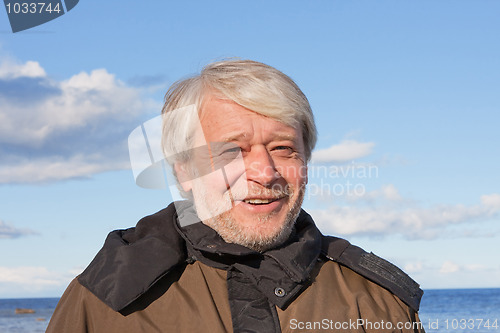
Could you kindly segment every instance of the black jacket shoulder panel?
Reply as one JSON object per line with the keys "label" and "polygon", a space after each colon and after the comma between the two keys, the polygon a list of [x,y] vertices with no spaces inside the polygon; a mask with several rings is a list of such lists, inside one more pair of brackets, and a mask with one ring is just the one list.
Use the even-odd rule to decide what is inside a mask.
{"label": "black jacket shoulder panel", "polygon": [[124,230],[115,230],[109,234],[102,248],[78,279],[80,283],[115,311],[121,310],[131,303],[144,293],[161,278],[177,266],[184,263],[186,256],[184,243],[174,228],[175,208],[173,203],[166,208],[152,215],[142,218],[138,223],[136,227]]}
{"label": "black jacket shoulder panel", "polygon": [[379,257],[372,253],[368,253],[359,247],[352,245],[347,241],[343,239],[329,236],[323,236],[322,247],[322,254],[329,259],[345,266],[375,283],[388,290],[398,297],[415,311],[419,310],[420,302],[423,292],[415,281],[400,269],[391,263]]}

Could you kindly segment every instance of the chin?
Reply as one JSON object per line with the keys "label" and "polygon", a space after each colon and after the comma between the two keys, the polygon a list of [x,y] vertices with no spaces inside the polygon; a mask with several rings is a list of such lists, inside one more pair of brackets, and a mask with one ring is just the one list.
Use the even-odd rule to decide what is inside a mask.
{"label": "chin", "polygon": [[233,243],[241,245],[259,252],[263,252],[277,247],[285,243],[293,232],[296,219],[300,210],[300,205],[298,209],[290,210],[284,217],[273,214],[267,215],[255,215],[249,220],[247,216],[243,222],[232,215],[232,211],[226,212],[203,222],[213,229],[228,243]]}
{"label": "chin", "polygon": [[[251,207],[244,203],[237,204],[224,212],[215,208],[220,208],[221,204],[214,205],[212,201],[207,199],[207,196],[200,196],[201,202],[199,211],[205,211],[214,214],[206,219],[202,219],[203,223],[215,230],[221,237],[224,241],[241,245],[259,252],[263,252],[277,247],[282,245],[287,241],[294,230],[295,222],[299,214],[304,195],[304,190],[300,187],[297,197],[290,195],[287,199],[275,204],[273,209],[258,207]],[[217,215],[213,213],[218,211],[222,212]],[[211,203],[212,208],[207,205]]]}

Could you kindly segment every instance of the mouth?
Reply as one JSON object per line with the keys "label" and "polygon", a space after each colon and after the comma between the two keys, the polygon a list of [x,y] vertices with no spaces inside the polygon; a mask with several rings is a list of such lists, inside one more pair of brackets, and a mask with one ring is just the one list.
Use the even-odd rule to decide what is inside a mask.
{"label": "mouth", "polygon": [[277,196],[254,196],[243,198],[236,200],[237,202],[234,207],[237,211],[242,212],[253,214],[263,214],[267,215],[269,214],[276,213],[281,210],[286,206],[289,196],[285,195],[279,195]]}
{"label": "mouth", "polygon": [[278,197],[276,198],[257,198],[245,199],[241,201],[244,202],[244,203],[252,205],[266,205],[284,198],[285,197]]}

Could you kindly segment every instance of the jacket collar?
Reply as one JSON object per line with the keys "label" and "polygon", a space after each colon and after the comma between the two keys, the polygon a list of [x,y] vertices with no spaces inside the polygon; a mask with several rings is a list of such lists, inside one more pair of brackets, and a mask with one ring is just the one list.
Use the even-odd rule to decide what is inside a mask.
{"label": "jacket collar", "polygon": [[[280,308],[284,307],[296,297],[307,280],[321,249],[321,234],[306,211],[301,211],[296,223],[295,233],[285,245],[279,248],[260,253],[239,245],[224,242],[214,230],[199,222],[191,205],[186,202],[174,202],[164,209],[139,221],[136,227],[124,230],[115,230],[109,234],[103,247],[78,279],[80,283],[116,312],[122,310],[141,296],[157,281],[171,272],[175,268],[194,258],[210,266],[225,269],[237,269],[249,277],[258,289]],[[187,217],[191,219],[192,224],[184,228],[179,227],[178,220]],[[276,288],[284,289],[285,293],[277,297]]]}
{"label": "jacket collar", "polygon": [[[191,260],[198,260],[209,266],[227,270],[235,269],[245,274],[260,291],[273,303],[282,309],[287,306],[298,294],[308,280],[311,272],[321,251],[321,236],[312,219],[305,211],[301,210],[294,227],[294,231],[288,241],[280,247],[260,253],[240,245],[225,242],[214,230],[200,222],[177,228],[179,232],[186,242],[188,254]],[[194,210],[188,206],[178,212],[180,221],[184,218],[194,221],[187,216],[194,214]],[[277,292],[278,288],[282,292]]]}

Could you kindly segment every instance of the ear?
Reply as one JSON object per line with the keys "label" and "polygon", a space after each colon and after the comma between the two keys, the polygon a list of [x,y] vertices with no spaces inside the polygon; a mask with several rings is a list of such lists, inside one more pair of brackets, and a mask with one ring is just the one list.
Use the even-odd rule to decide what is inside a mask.
{"label": "ear", "polygon": [[174,168],[176,175],[178,181],[182,188],[185,192],[188,192],[192,190],[192,182],[189,171],[188,172],[188,167],[186,163],[181,163],[177,162],[175,163],[174,164]]}

